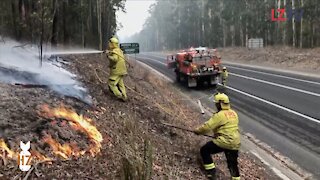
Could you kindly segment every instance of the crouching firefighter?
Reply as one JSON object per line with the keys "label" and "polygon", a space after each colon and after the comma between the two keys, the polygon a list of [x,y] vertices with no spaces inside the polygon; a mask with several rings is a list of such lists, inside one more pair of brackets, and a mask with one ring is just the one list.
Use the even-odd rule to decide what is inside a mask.
{"label": "crouching firefighter", "polygon": [[111,92],[118,98],[126,102],[127,98],[127,97],[125,85],[123,79],[127,72],[126,64],[123,52],[122,51],[119,47],[119,42],[117,38],[113,37],[109,40],[108,45],[108,54],[108,58],[110,62],[109,66],[110,70],[110,74],[108,82],[108,85]]}
{"label": "crouching firefighter", "polygon": [[239,122],[237,113],[230,108],[230,102],[228,96],[223,93],[219,93],[214,96],[214,101],[217,108],[218,112],[214,113],[212,117],[205,123],[194,131],[197,134],[205,134],[213,130],[214,135],[214,139],[208,142],[203,146],[202,146],[200,151],[203,162],[204,167],[206,171],[208,179],[216,180],[216,175],[215,177],[216,172],[215,165],[211,157],[212,154],[216,154],[224,151],[226,157],[229,170],[233,180],[240,180],[240,176],[238,166],[238,151],[240,147],[240,135],[238,125]]}

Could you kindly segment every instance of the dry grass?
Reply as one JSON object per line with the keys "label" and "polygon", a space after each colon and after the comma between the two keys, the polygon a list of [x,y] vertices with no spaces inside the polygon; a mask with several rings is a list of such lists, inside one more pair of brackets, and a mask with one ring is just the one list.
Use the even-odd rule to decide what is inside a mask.
{"label": "dry grass", "polygon": [[225,48],[221,50],[222,59],[224,60],[256,65],[267,66],[269,67],[282,68],[310,72],[319,74],[320,66],[320,48],[308,49],[303,49],[288,47],[278,46],[273,47],[268,47],[261,49],[255,49],[249,50],[246,48],[234,47],[236,48]]}

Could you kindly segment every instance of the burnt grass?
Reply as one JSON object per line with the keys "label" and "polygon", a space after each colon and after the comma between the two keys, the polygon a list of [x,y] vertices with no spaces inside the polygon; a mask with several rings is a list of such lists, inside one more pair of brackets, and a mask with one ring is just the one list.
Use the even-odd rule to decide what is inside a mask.
{"label": "burnt grass", "polygon": [[[9,85],[0,84],[0,137],[5,139],[10,148],[17,150],[20,140],[26,141],[31,140],[32,148],[50,157],[57,159],[53,164],[41,163],[28,175],[28,179],[156,179],[205,179],[199,154],[199,147],[211,139],[163,126],[161,122],[169,123],[189,129],[193,129],[203,121],[198,109],[189,104],[173,85],[161,79],[151,72],[132,61],[128,68],[129,74],[125,78],[125,83],[127,87],[128,101],[122,102],[116,99],[109,91],[107,84],[109,70],[107,57],[101,55],[77,55],[63,58],[71,63],[67,68],[78,74],[78,78],[88,89],[90,94],[93,98],[93,108],[76,99],[58,95],[45,88],[26,88]],[[91,118],[103,137],[101,152],[93,158],[87,154],[77,159],[63,160],[55,157],[48,146],[41,139],[45,133],[49,134],[60,143],[75,143],[81,148],[86,148],[90,143],[85,135],[71,129],[65,124],[63,119],[47,119],[39,115],[41,104],[47,104],[51,107],[57,107],[63,103],[67,108],[71,108],[87,117]],[[276,179],[261,163],[246,152],[240,152],[239,165],[242,179]],[[0,179],[24,178],[28,172],[21,172],[14,161],[7,159],[6,165],[0,157]],[[224,155],[220,154],[213,157],[218,169],[218,179],[230,179]]]}

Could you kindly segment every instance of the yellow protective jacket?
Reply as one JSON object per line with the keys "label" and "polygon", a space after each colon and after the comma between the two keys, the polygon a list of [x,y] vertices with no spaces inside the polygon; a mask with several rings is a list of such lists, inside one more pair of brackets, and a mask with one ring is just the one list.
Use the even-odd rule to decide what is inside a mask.
{"label": "yellow protective jacket", "polygon": [[127,73],[127,69],[125,59],[123,53],[121,49],[117,47],[109,51],[108,55],[108,59],[110,60],[109,68],[110,66],[110,75],[126,75]]}
{"label": "yellow protective jacket", "polygon": [[228,77],[228,71],[226,70],[227,71],[222,71],[222,77],[223,79],[227,79]]}
{"label": "yellow protective jacket", "polygon": [[238,124],[239,122],[237,113],[231,109],[227,109],[229,110],[222,110],[214,114],[213,115],[207,122],[195,130],[197,133],[201,134],[205,134],[212,130],[214,134],[214,137],[213,142],[220,147],[227,149],[234,150],[239,150],[240,146],[240,136]]}

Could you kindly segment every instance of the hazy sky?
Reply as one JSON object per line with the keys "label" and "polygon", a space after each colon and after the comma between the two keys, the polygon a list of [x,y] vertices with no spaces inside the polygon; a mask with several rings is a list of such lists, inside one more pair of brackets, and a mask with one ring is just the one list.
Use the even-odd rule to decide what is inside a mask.
{"label": "hazy sky", "polygon": [[123,27],[116,33],[121,37],[119,38],[123,38],[126,36],[130,36],[142,30],[143,25],[146,19],[149,15],[148,10],[150,5],[156,2],[153,0],[127,0],[125,4],[126,12],[126,13],[121,12],[117,12],[117,19],[118,23],[121,23]]}

